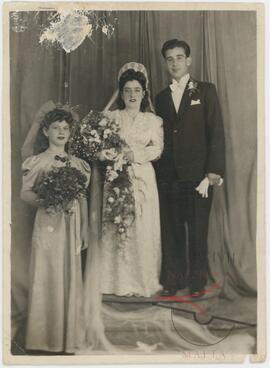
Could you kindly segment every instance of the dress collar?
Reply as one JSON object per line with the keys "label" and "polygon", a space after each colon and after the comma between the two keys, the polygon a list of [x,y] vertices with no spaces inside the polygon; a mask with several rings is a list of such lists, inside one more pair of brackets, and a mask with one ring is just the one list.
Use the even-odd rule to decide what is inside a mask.
{"label": "dress collar", "polygon": [[140,121],[142,116],[143,116],[143,114],[140,110],[138,113],[134,118],[129,114],[127,110],[123,109],[125,110],[121,110],[127,115],[130,122]]}

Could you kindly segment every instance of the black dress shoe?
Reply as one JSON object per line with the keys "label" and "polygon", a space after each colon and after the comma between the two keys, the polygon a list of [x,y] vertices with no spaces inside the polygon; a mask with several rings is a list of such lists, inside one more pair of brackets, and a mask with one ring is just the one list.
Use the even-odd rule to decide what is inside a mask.
{"label": "black dress shoe", "polygon": [[160,296],[162,296],[167,297],[176,295],[177,289],[167,288],[169,289],[164,289],[160,292]]}

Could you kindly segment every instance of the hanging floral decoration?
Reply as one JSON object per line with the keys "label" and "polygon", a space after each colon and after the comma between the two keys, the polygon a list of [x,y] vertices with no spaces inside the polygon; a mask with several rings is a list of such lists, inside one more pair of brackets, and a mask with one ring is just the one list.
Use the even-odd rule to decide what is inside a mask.
{"label": "hanging floral decoration", "polygon": [[68,10],[70,9],[56,12],[49,17],[49,26],[42,30],[39,42],[42,44],[54,44],[58,45],[65,50],[66,53],[76,50],[83,42],[87,38],[92,39],[93,34],[100,29],[104,35],[106,35],[108,39],[111,38],[114,32],[116,24],[118,20],[113,12],[104,12],[102,13],[90,10]]}

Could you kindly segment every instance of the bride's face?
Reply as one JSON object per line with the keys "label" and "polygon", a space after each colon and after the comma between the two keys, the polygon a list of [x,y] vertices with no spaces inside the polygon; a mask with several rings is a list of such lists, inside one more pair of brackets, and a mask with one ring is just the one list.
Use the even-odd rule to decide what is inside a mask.
{"label": "bride's face", "polygon": [[136,109],[140,110],[141,103],[145,93],[140,83],[136,80],[131,80],[133,81],[129,81],[124,85],[122,94],[122,98],[124,102],[127,109]]}

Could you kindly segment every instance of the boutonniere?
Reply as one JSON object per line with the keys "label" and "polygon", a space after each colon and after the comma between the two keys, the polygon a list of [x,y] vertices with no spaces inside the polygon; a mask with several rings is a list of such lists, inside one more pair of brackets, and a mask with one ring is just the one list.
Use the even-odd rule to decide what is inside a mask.
{"label": "boutonniere", "polygon": [[191,79],[188,83],[188,89],[189,95],[190,97],[194,95],[195,94],[199,93],[198,85],[197,81]]}

